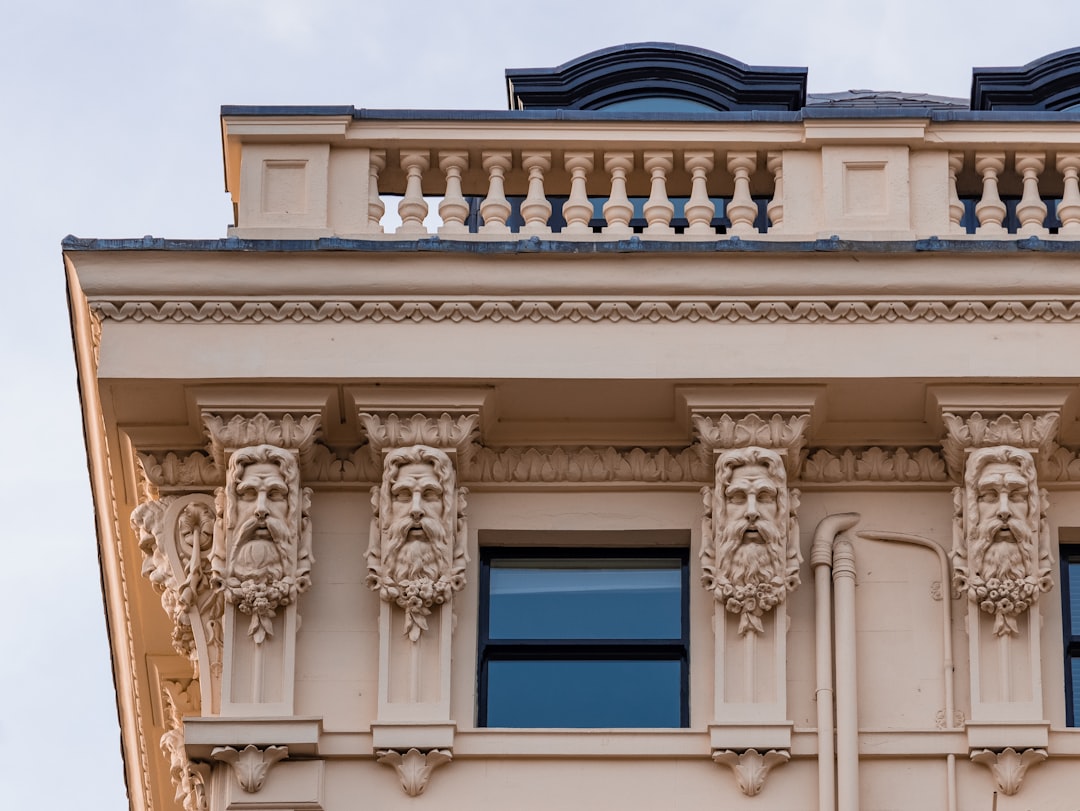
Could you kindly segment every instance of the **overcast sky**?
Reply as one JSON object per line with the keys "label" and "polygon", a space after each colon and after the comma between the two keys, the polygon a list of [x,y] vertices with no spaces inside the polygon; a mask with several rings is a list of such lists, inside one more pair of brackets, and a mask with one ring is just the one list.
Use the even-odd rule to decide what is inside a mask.
{"label": "overcast sky", "polygon": [[218,112],[221,104],[353,104],[358,107],[505,109],[504,68],[552,66],[598,48],[634,41],[669,41],[712,49],[753,65],[808,66],[811,93],[871,87],[967,97],[973,66],[1019,65],[1059,49],[1080,45],[1080,4],[1063,0],[817,0],[547,1],[539,3],[335,0],[79,0],[75,2],[8,0],[0,27],[0,220],[5,311],[0,321],[0,404],[5,436],[0,494],[7,527],[0,534],[6,564],[0,570],[0,697],[0,792],[4,808],[125,809],[126,797],[60,251],[62,236],[222,238],[232,214],[223,183]]}

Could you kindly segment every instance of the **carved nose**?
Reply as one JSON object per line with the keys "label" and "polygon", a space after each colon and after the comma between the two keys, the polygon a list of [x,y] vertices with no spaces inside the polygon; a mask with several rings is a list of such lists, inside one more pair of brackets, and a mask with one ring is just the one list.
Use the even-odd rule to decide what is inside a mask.
{"label": "carved nose", "polygon": [[756,497],[752,493],[748,497],[746,516],[753,523],[758,518],[759,514],[756,507]]}
{"label": "carved nose", "polygon": [[260,518],[266,518],[268,515],[268,506],[265,494],[263,493],[259,493],[256,500],[255,509],[256,516]]}
{"label": "carved nose", "polygon": [[410,509],[410,516],[417,521],[423,517],[423,510],[421,509],[420,494],[416,492],[413,497]]}
{"label": "carved nose", "polygon": [[1007,520],[1011,515],[1008,502],[1007,494],[1002,493],[999,502],[997,513],[998,518],[1003,521]]}

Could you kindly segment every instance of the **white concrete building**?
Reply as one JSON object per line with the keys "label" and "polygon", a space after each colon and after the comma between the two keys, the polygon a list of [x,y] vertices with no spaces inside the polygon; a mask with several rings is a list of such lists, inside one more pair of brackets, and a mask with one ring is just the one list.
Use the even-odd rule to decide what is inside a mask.
{"label": "white concrete building", "polygon": [[1074,810],[1080,803],[1080,730],[1072,695],[1080,686],[1080,110],[1080,49],[1017,68],[975,68],[971,100],[866,91],[806,96],[806,69],[753,67],[698,49],[653,43],[600,51],[554,69],[507,71],[509,112],[223,107],[225,171],[237,218],[226,239],[66,239],[64,249],[132,809],[623,808]]}

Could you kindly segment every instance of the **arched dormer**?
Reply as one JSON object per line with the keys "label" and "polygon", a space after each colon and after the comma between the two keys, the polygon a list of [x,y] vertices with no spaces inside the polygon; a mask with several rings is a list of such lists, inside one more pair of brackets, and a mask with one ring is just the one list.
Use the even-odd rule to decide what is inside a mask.
{"label": "arched dormer", "polygon": [[649,42],[616,46],[595,51],[553,68],[506,69],[509,108],[517,110],[548,110],[553,109],[664,112],[773,110],[790,111],[801,109],[806,100],[807,69],[798,67],[760,67],[750,66],[724,55],[696,47],[667,43]]}
{"label": "arched dormer", "polygon": [[1064,111],[1080,106],[1080,46],[1049,54],[1020,67],[1004,67],[974,68],[971,95],[971,110],[1016,111]]}

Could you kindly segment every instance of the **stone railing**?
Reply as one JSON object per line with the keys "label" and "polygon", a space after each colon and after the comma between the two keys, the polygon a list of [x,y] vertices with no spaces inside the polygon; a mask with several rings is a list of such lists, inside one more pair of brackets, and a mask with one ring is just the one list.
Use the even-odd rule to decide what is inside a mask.
{"label": "stone railing", "polygon": [[236,205],[234,236],[252,238],[313,238],[507,240],[611,241],[631,238],[682,241],[815,239],[835,235],[856,241],[931,238],[1080,237],[1080,146],[1061,124],[1004,130],[995,123],[888,119],[757,122],[518,121],[504,116],[487,120],[354,120],[350,117],[225,117],[227,177]]}

